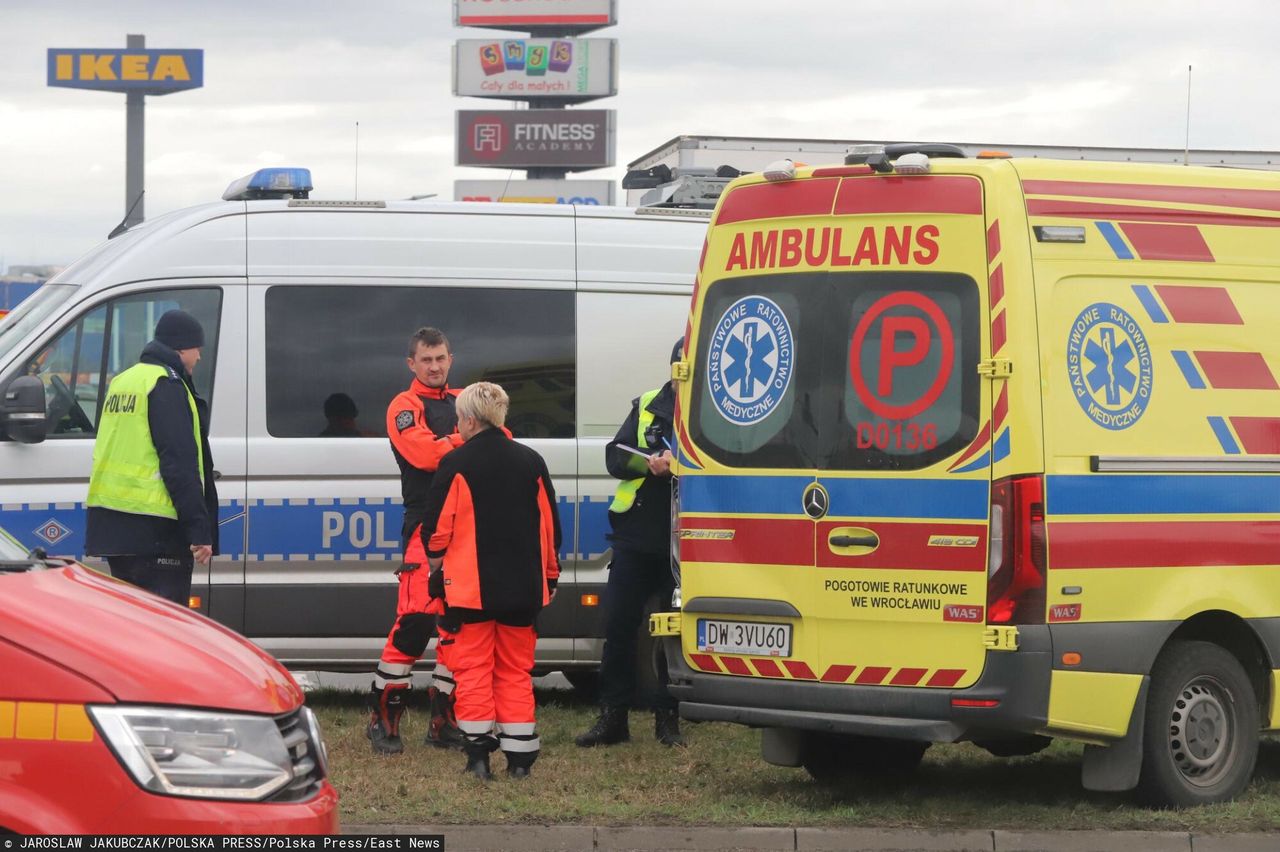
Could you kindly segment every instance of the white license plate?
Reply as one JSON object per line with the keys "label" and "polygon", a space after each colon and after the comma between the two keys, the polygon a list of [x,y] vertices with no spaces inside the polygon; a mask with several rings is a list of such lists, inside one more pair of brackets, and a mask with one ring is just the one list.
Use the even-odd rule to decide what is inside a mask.
{"label": "white license plate", "polygon": [[782,657],[790,656],[791,646],[791,624],[729,621],[700,618],[697,622],[697,646],[700,651],[733,654]]}

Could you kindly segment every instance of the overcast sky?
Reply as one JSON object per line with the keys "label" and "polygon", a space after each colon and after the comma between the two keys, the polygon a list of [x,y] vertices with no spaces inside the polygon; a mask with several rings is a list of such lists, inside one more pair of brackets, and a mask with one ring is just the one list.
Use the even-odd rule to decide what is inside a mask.
{"label": "overcast sky", "polygon": [[[619,25],[592,34],[620,40],[619,96],[590,105],[617,110],[619,167],[680,134],[1182,148],[1185,130],[1187,66],[1192,64],[1191,147],[1280,150],[1280,56],[1274,0],[1025,0],[992,4],[949,2],[869,3],[852,0],[619,0]],[[100,241],[124,214],[125,95],[46,86],[46,48],[124,48],[126,33],[146,33],[148,48],[202,48],[205,52],[205,88],[147,99],[146,210],[149,216],[218,198],[230,180],[267,164],[312,168],[317,198],[350,198],[354,188],[355,122],[360,124],[359,197],[391,199],[432,192],[451,199],[455,178],[506,178],[507,172],[454,167],[454,110],[484,108],[484,100],[451,96],[450,44],[498,32],[452,27],[452,0],[217,0],[0,0],[0,263],[67,263]],[[617,179],[622,169],[581,174]]]}

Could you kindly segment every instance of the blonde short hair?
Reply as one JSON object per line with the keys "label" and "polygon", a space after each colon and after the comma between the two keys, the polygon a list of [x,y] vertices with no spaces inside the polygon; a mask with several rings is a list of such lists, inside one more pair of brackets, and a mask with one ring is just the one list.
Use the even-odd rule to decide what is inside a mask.
{"label": "blonde short hair", "polygon": [[503,427],[509,407],[509,397],[500,385],[489,382],[477,382],[467,386],[458,396],[456,402],[456,410],[459,417],[473,417],[490,426]]}

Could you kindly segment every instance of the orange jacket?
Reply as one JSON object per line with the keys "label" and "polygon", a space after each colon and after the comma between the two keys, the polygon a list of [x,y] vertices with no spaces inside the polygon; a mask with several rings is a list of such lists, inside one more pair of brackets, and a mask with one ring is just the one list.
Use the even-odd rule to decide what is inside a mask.
{"label": "orange jacket", "polygon": [[405,543],[422,518],[426,500],[435,472],[444,456],[463,442],[456,430],[457,419],[454,404],[459,391],[451,388],[428,388],[415,378],[410,387],[392,400],[386,415],[386,428],[401,475],[402,496],[405,512],[401,538]]}
{"label": "orange jacket", "polygon": [[421,534],[429,557],[443,557],[445,599],[449,607],[500,613],[534,613],[548,602],[559,575],[558,553],[561,537],[555,494],[545,462],[535,451],[516,442],[496,428],[483,431],[443,459],[428,497]]}

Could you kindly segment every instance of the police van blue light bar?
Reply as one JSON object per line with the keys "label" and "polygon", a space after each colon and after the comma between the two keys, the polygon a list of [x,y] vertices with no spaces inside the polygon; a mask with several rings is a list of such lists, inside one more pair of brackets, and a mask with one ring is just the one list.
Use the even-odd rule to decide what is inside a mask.
{"label": "police van blue light bar", "polygon": [[221,197],[226,200],[286,199],[295,198],[306,199],[313,188],[310,170],[305,168],[264,168],[232,182]]}

